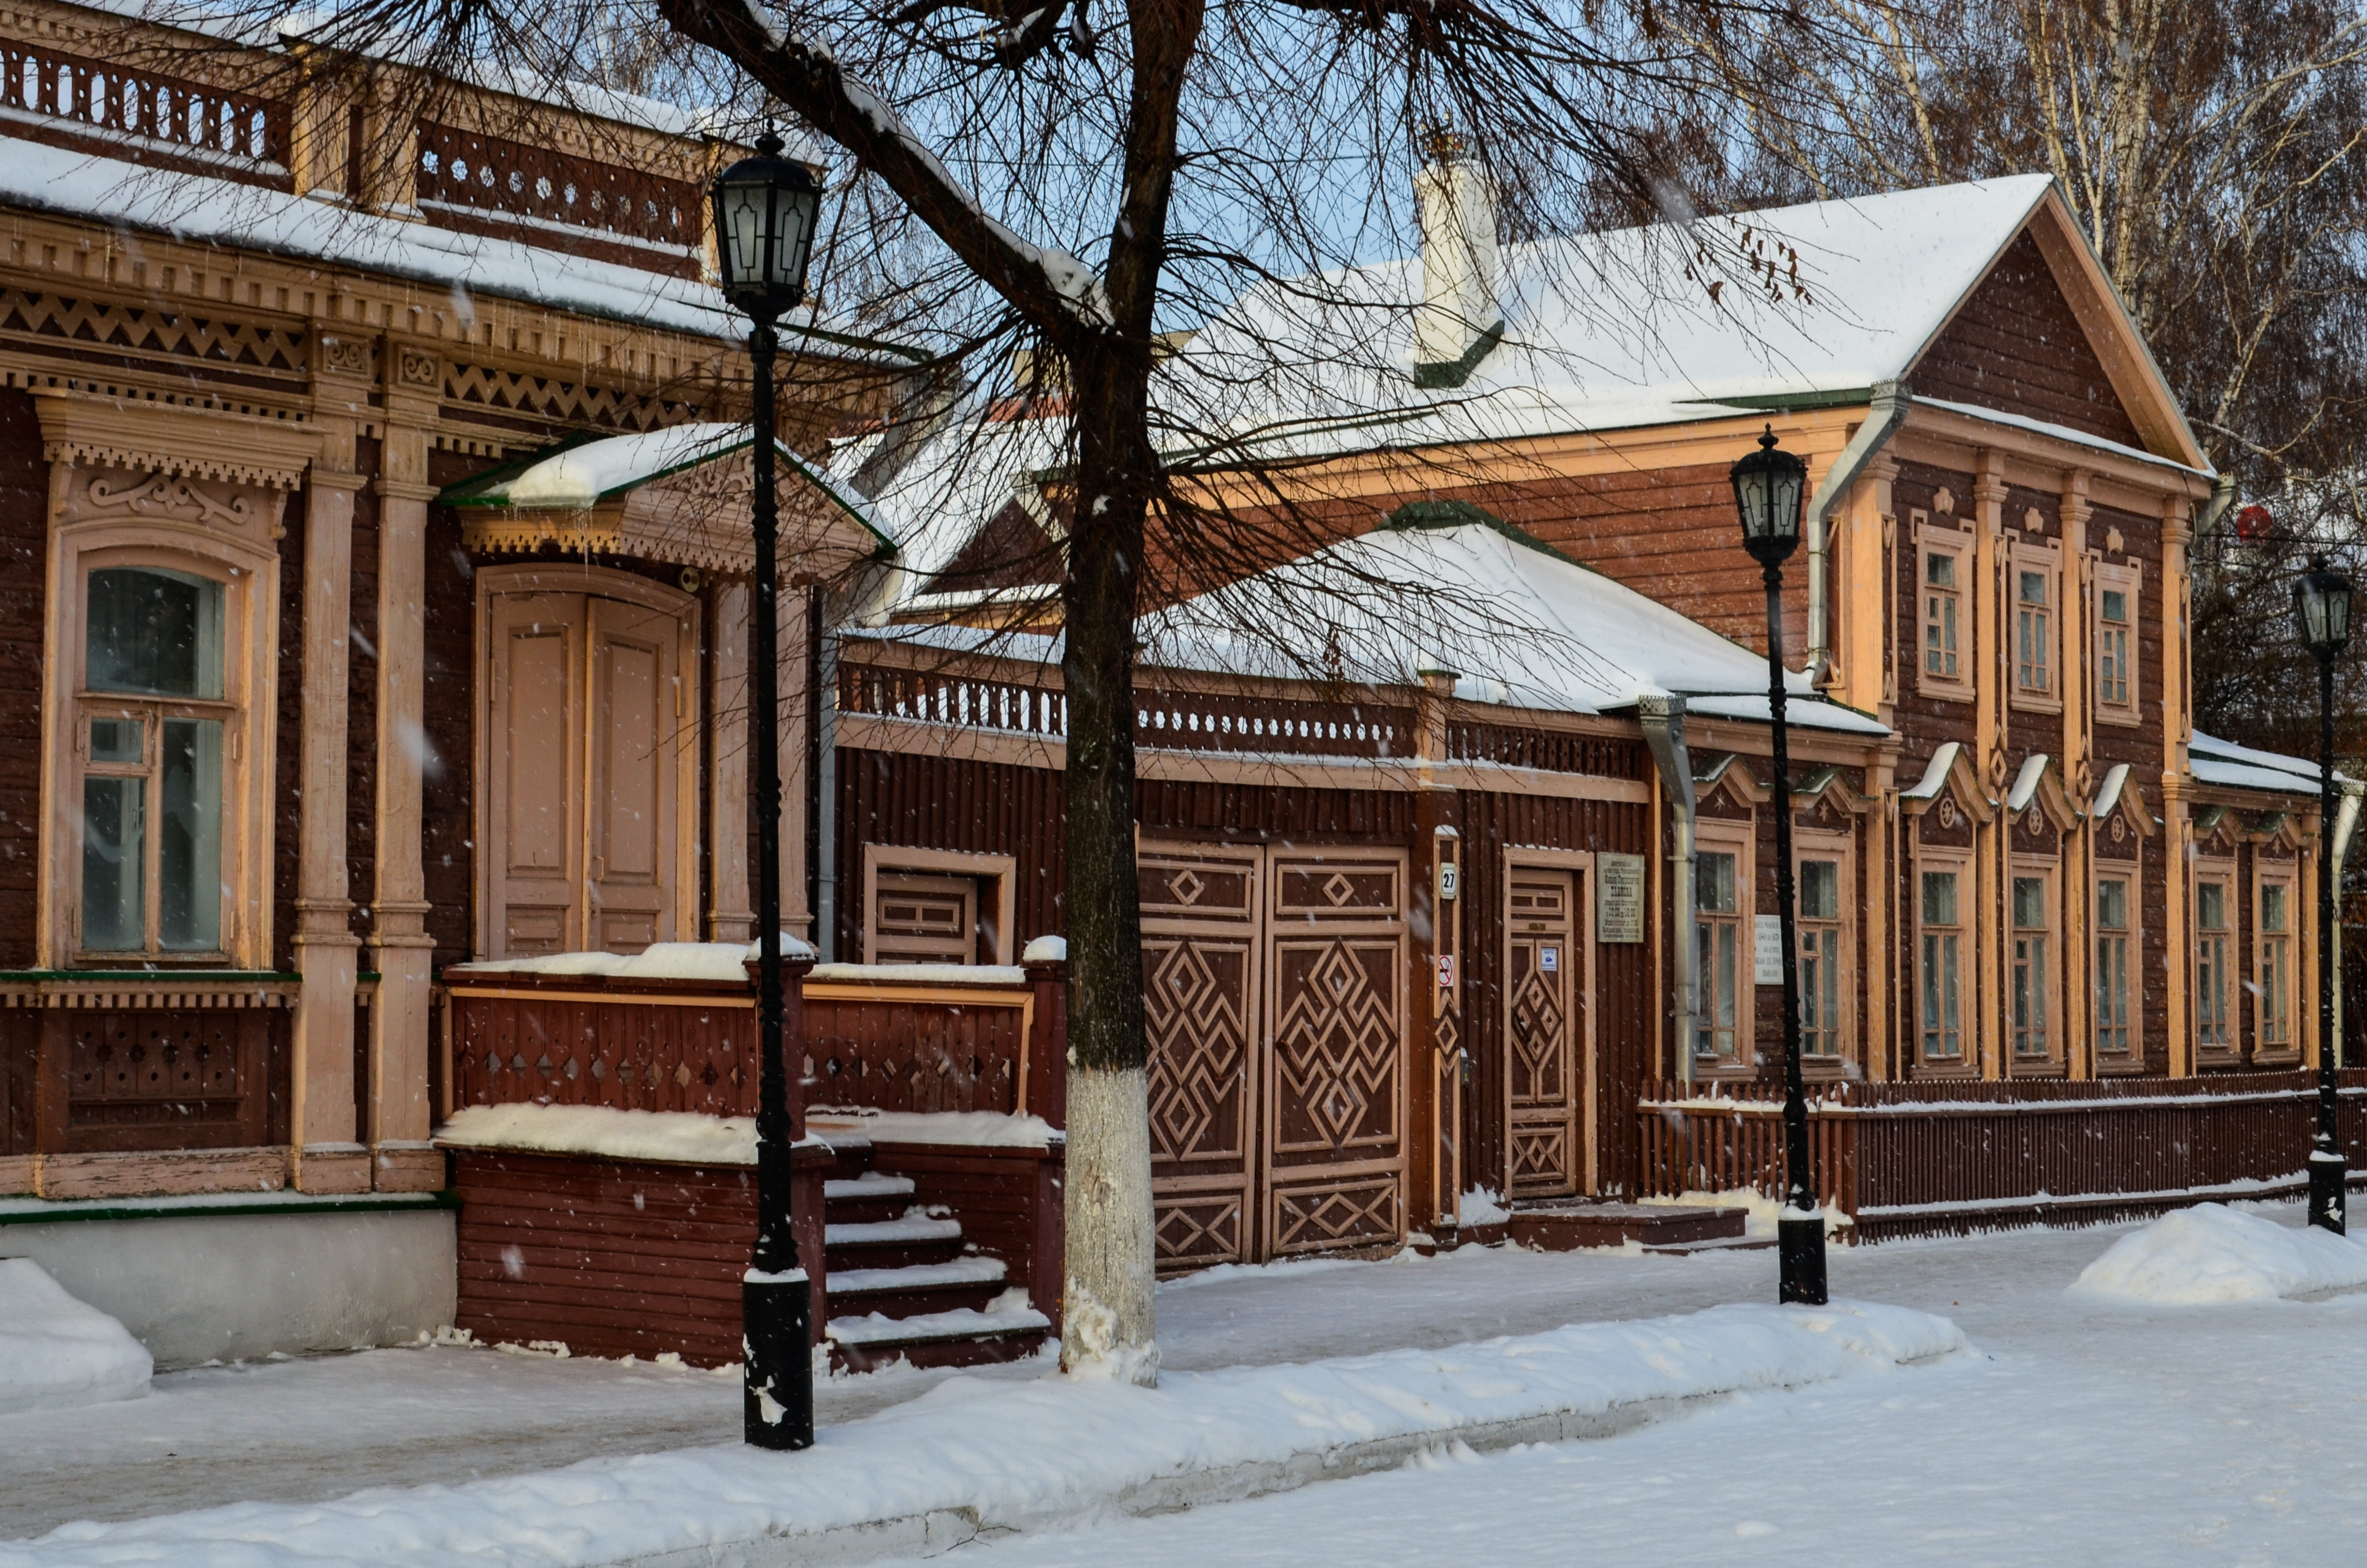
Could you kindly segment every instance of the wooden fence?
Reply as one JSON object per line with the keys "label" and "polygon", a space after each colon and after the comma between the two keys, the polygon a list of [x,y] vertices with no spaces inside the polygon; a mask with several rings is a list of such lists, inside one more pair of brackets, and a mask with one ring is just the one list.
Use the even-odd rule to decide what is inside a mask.
{"label": "wooden fence", "polygon": [[[1814,1086],[1810,1092],[1811,1166],[1819,1199],[1852,1216],[1857,1238],[2133,1217],[2199,1201],[2300,1193],[2316,1113],[2316,1077],[2299,1072],[2186,1078],[2063,1082],[1850,1084]],[[1750,1187],[1776,1198],[1784,1191],[1783,1088],[1774,1085],[1695,1085],[1648,1084],[1641,1103],[1641,1190],[1646,1197]],[[2367,1070],[2341,1074],[2339,1133],[2355,1173],[2367,1164]]]}

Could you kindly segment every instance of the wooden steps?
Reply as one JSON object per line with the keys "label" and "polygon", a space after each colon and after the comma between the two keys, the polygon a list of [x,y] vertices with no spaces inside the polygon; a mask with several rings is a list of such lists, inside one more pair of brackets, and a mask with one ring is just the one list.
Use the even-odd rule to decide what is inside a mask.
{"label": "wooden steps", "polygon": [[848,1371],[872,1371],[901,1360],[919,1367],[965,1367],[1019,1359],[1036,1352],[1051,1330],[1050,1320],[1032,1303],[1025,1289],[1010,1285],[1004,1262],[972,1251],[960,1221],[912,1201],[916,1184],[910,1178],[872,1170],[870,1146],[850,1139],[838,1147],[839,1160],[824,1184],[827,1290],[831,1316],[825,1329],[833,1367]]}
{"label": "wooden steps", "polygon": [[1746,1216],[1743,1210],[1567,1200],[1512,1207],[1502,1227],[1509,1240],[1523,1246],[1549,1252],[1621,1246],[1632,1242],[1650,1250],[1699,1248],[1710,1244],[1742,1242],[1746,1232]]}

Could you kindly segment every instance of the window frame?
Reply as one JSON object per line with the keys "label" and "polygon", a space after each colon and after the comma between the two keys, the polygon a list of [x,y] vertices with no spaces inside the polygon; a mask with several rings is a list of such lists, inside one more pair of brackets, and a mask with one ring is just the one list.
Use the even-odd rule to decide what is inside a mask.
{"label": "window frame", "polygon": [[[53,526],[44,631],[43,787],[48,796],[37,946],[42,963],[62,971],[140,968],[256,971],[269,968],[278,568],[277,553],[226,529],[173,521],[168,514],[148,522],[103,517]],[[163,949],[156,926],[162,892],[153,869],[160,854],[160,801],[147,800],[142,949],[93,949],[83,942],[84,779],[91,776],[89,720],[116,713],[144,718],[142,773],[158,788],[162,722],[177,716],[217,719],[223,722],[218,864],[222,898],[217,947],[205,949]],[[94,693],[85,686],[89,575],[111,568],[149,568],[206,578],[221,584],[221,697]],[[151,475],[75,468],[59,474],[52,486],[71,493],[87,472],[92,490],[104,483],[136,492],[155,483]],[[117,771],[116,765],[99,764],[96,777]]]}
{"label": "window frame", "polygon": [[[2007,551],[2004,606],[2008,648],[2008,694],[2010,706],[2021,710],[2052,713],[2063,712],[2064,578],[2061,551],[2052,544],[2042,545],[2016,539]],[[2041,574],[2047,586],[2043,649],[2049,683],[2043,690],[2025,686],[2022,625],[2024,613],[2021,580],[2025,572]]]}
{"label": "window frame", "polygon": [[[1795,895],[1806,887],[1801,867],[1809,859],[1838,862],[1838,914],[1831,920],[1813,920],[1806,914],[1805,903],[1795,916],[1795,937],[1801,939],[1800,965],[1804,1068],[1839,1073],[1844,1063],[1856,1060],[1856,924],[1857,892],[1852,837],[1848,834],[1825,830],[1795,828],[1794,837],[1794,870]],[[1814,1001],[1810,981],[1813,971],[1806,940],[1812,926],[1833,937],[1836,1013],[1834,1049],[1828,1052],[1814,1052],[1808,1043],[1815,1031],[1810,1028],[1808,1012]]]}
{"label": "window frame", "polygon": [[[2254,1062],[2286,1063],[2301,1060],[2301,1032],[2296,1017],[2302,922],[2298,902],[2300,880],[2298,860],[2271,859],[2254,852],[2250,891],[2250,930],[2245,973],[2254,985],[2251,1035],[2252,1056]],[[2270,890],[2282,892],[2284,915],[2282,930],[2269,932],[2265,917]],[[2283,1039],[2271,1041],[2269,1032],[2272,1016],[2282,1023]],[[2278,975],[2272,983],[2269,971],[2272,952],[2278,962]]]}
{"label": "window frame", "polygon": [[[1919,846],[1912,862],[1914,883],[1910,891],[1914,937],[1912,1007],[1913,1048],[1917,1071],[1928,1074],[1974,1074],[1979,1071],[1977,951],[1974,939],[1974,905],[1977,898],[1972,850]],[[1927,1020],[1924,1004],[1930,988],[1927,938],[1933,936],[1955,940],[1956,1010],[1952,1028],[1959,1048],[1953,1053],[1935,1056],[1926,1050]],[[1924,878],[1938,873],[1955,877],[1955,923],[1934,927],[1925,920]]]}
{"label": "window frame", "polygon": [[[2089,1048],[2099,1071],[2141,1069],[2143,1064],[2142,995],[2133,976],[2142,976],[2142,862],[2099,859],[2091,883],[2090,926],[2091,997],[2089,1020]],[[2119,1026],[2125,1038],[2116,1050],[2103,1048],[2107,964],[2102,945],[2108,941],[2120,942],[2121,1013],[2126,1021]],[[2102,892],[2105,882],[2121,882],[2126,891],[2124,926],[2109,931],[2102,922]]]}
{"label": "window frame", "polygon": [[[2193,1001],[2192,1044],[2197,1060],[2234,1061],[2239,1054],[2240,983],[2228,974],[2230,961],[2241,950],[2237,866],[2234,858],[2197,857],[2194,862],[2189,960]],[[2214,1043],[2203,1033],[2212,987],[2206,984],[2205,947],[2214,940],[2224,945],[2215,956],[2220,1036]],[[2207,929],[2201,923],[2202,890],[2208,884],[2221,888],[2224,926]]]}
{"label": "window frame", "polygon": [[[2137,565],[2108,563],[2099,560],[2093,567],[2089,620],[2090,690],[2094,692],[2093,710],[2097,722],[2134,727],[2141,722],[2142,687],[2143,573]],[[2106,700],[2101,672],[2107,624],[2103,616],[2103,596],[2108,590],[2127,595],[2126,698],[2119,701]]]}
{"label": "window frame", "polygon": [[923,847],[872,843],[864,846],[863,898],[860,924],[865,962],[878,962],[879,884],[883,874],[975,878],[980,884],[978,904],[980,924],[992,918],[993,956],[974,961],[1006,966],[1014,963],[1014,904],[1016,858],[1013,855],[951,851]]}
{"label": "window frame", "polygon": [[1757,903],[1755,822],[1696,816],[1693,848],[1696,859],[1704,853],[1732,855],[1736,863],[1735,910],[1706,918],[1693,899],[1697,970],[1706,972],[1714,949],[1703,937],[1713,921],[1731,921],[1735,930],[1735,1047],[1732,1056],[1701,1052],[1697,1045],[1706,1019],[1713,1017],[1714,996],[1696,976],[1693,1059],[1696,1074],[1750,1076],[1757,1071],[1754,961]]}
{"label": "window frame", "polygon": [[[1976,699],[1975,672],[1978,654],[1973,603],[1975,544],[1973,534],[1963,528],[1935,523],[1919,508],[1910,514],[1914,544],[1914,633],[1916,688],[1920,695],[1944,700],[1971,702]],[[1954,592],[1959,634],[1959,675],[1954,678],[1929,673],[1927,663],[1929,562],[1937,555],[1954,560],[1957,582]]]}
{"label": "window frame", "polygon": [[[2065,1062],[2063,980],[2067,972],[2059,860],[2018,855],[2009,862],[2005,917],[2006,994],[2004,1057],[2010,1072],[2044,1073],[2061,1070]],[[2043,1033],[2041,1051],[2024,1052],[2019,1037],[2025,1028],[2018,1012],[2022,1004],[2022,942],[2025,931],[2035,931],[2044,946],[2037,960],[2044,986],[2033,1027]],[[2030,880],[2041,881],[2042,926],[2022,926],[2015,883]]]}

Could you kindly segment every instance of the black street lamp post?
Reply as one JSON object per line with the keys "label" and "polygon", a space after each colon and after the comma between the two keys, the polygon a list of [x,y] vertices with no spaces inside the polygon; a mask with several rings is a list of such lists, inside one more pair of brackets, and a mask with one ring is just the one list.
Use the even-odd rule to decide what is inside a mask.
{"label": "black street lamp post", "polygon": [[2339,1233],[2345,1233],[2346,1163],[2338,1134],[2338,1096],[2331,934],[2334,928],[2336,869],[2331,852],[2335,814],[2333,715],[2334,663],[2347,644],[2352,585],[2347,576],[2332,569],[2324,556],[2316,556],[2294,585],[2293,599],[2297,632],[2319,665],[2321,784],[2317,903],[2319,1062],[2316,1129],[2309,1163],[2309,1223]]}
{"label": "black street lamp post", "polygon": [[1772,725],[1777,894],[1779,908],[1785,1083],[1784,1115],[1787,1196],[1779,1218],[1780,1301],[1824,1304],[1828,1298],[1823,1219],[1813,1194],[1803,1074],[1785,687],[1783,659],[1782,566],[1797,546],[1806,486],[1806,461],[1779,449],[1770,426],[1760,440],[1760,449],[1733,464],[1730,477],[1748,552],[1761,566],[1767,603],[1769,694]]}
{"label": "black street lamp post", "polygon": [[778,764],[776,502],[774,369],[777,317],[801,303],[822,187],[805,165],[782,158],[783,142],[769,131],[757,142],[757,155],[736,162],[718,177],[712,190],[719,269],[725,298],[752,319],[753,574],[749,685],[757,827],[758,1007],[761,1072],[757,1131],[758,1232],[743,1283],[744,1441],[776,1450],[809,1448],[814,1441],[811,1358],[811,1291],[792,1232],[792,1125],[786,1095],[779,841],[782,792]]}

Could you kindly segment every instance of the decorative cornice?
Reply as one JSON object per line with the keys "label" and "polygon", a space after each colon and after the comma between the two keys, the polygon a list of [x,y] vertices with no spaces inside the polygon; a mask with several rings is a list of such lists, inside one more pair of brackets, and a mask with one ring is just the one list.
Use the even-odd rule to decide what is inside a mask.
{"label": "decorative cornice", "polygon": [[87,467],[112,467],[282,490],[300,484],[322,443],[322,432],[306,425],[168,406],[125,403],[38,388],[33,394],[47,460]]}

